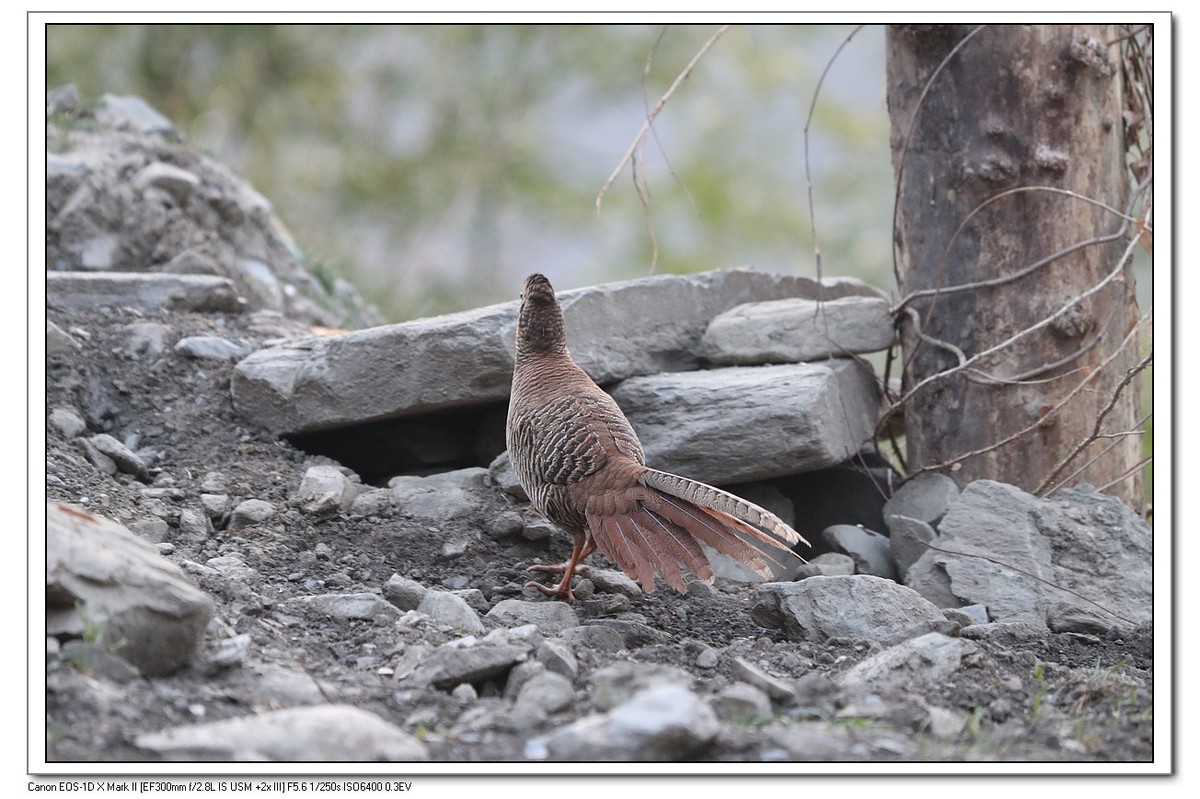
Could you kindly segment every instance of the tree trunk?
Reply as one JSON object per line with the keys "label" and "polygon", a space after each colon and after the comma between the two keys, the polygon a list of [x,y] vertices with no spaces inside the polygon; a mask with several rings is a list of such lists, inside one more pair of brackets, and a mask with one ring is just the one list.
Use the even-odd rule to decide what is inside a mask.
{"label": "tree trunk", "polygon": [[[917,25],[889,27],[887,35],[888,106],[891,115],[893,164],[899,186],[895,238],[902,299],[900,315],[908,472],[935,470],[963,484],[981,478],[1001,480],[1041,494],[1062,479],[1102,486],[1139,510],[1144,504],[1139,470],[1120,480],[1141,458],[1138,435],[1111,436],[1137,427],[1139,382],[1132,379],[1115,400],[1119,385],[1138,364],[1138,313],[1129,254],[1137,228],[1086,197],[1126,214],[1129,194],[1123,130],[1120,56],[1113,26],[1001,26]],[[1072,478],[1075,471],[1112,444],[1113,448]],[[953,287],[992,282],[953,292]]]}

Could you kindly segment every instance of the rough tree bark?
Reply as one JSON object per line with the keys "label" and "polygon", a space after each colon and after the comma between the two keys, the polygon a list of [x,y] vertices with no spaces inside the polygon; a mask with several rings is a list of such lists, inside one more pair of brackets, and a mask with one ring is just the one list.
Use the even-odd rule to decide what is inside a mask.
{"label": "rough tree bark", "polygon": [[[1056,471],[1061,480],[1115,441],[1117,445],[1071,481],[1103,486],[1117,479],[1140,460],[1140,441],[1136,435],[1101,437],[1075,452],[1091,436],[1102,413],[1101,435],[1133,430],[1138,420],[1138,382],[1132,381],[1106,413],[1121,382],[1139,361],[1134,279],[1126,252],[1137,231],[1115,214],[1080,198],[1087,197],[1125,213],[1129,194],[1123,137],[1121,71],[1114,26],[1002,26],[917,25],[889,27],[887,35],[888,106],[891,115],[893,164],[899,188],[895,240],[901,297],[921,292],[900,307],[904,381],[908,471],[939,470],[962,484],[980,478],[1001,480],[1035,491]],[[1107,490],[1137,508],[1144,506],[1139,469]],[[1030,273],[1011,282],[947,292],[948,288],[1011,276],[1025,269]],[[1052,321],[990,354],[975,358],[1053,316]],[[1075,250],[1033,269],[1035,264],[1072,246]],[[1054,187],[1076,196],[1022,187]]]}

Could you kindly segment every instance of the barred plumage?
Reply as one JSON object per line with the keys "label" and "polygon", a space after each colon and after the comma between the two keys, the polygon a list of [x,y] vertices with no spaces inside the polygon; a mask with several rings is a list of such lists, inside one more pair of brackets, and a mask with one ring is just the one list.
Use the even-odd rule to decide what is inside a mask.
{"label": "barred plumage", "polygon": [[507,425],[507,444],[513,469],[537,510],[576,537],[571,559],[561,565],[534,567],[530,570],[562,572],[562,579],[553,589],[536,582],[528,583],[547,594],[573,601],[570,580],[582,560],[598,548],[649,592],[655,591],[655,574],[679,592],[687,593],[685,569],[706,582],[714,577],[700,543],[740,561],[768,580],[772,573],[769,563],[780,565],[771,551],[790,551],[790,545],[808,542],[773,514],[752,503],[703,483],[646,467],[641,445],[621,410],[572,360],[566,344],[562,312],[548,279],[536,273],[525,281],[517,331],[516,356]]}

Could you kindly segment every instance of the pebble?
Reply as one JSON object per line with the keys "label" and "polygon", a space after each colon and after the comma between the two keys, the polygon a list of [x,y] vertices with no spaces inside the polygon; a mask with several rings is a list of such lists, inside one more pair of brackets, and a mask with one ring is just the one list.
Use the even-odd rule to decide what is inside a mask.
{"label": "pebble", "polygon": [[738,679],[765,692],[771,699],[782,702],[790,702],[796,698],[796,690],[789,682],[771,675],[743,658],[735,657],[732,661],[731,674]]}
{"label": "pebble", "polygon": [[173,348],[176,352],[189,357],[202,360],[233,361],[240,360],[249,355],[252,351],[249,343],[242,339],[232,339],[210,336],[190,336],[180,339]]}
{"label": "pebble", "polygon": [[277,511],[273,505],[267,501],[255,499],[250,499],[242,502],[232,511],[228,527],[232,531],[242,530],[253,527],[262,523],[275,515]]}
{"label": "pebble", "polygon": [[535,624],[543,635],[550,637],[557,635],[565,629],[579,625],[579,620],[574,610],[567,603],[550,601],[534,602],[517,599],[505,599],[496,604],[485,616],[505,626],[512,627],[527,624]]}
{"label": "pebble", "polygon": [[423,585],[416,581],[403,577],[398,574],[393,574],[383,586],[383,595],[389,602],[402,611],[415,610],[419,607],[428,589]]}
{"label": "pebble", "polygon": [[772,708],[770,698],[766,692],[746,682],[738,681],[724,687],[708,700],[719,719],[741,725],[748,725],[760,720],[772,718]]}
{"label": "pebble", "polygon": [[573,683],[578,673],[578,662],[568,645],[559,640],[547,639],[542,642],[538,649],[537,659],[546,666],[549,672],[557,673]]}
{"label": "pebble", "polygon": [[678,685],[663,685],[641,692],[610,712],[589,716],[555,731],[544,739],[550,757],[558,760],[577,761],[611,760],[624,761],[666,761],[686,759],[717,736],[720,725],[712,709],[691,691]]}
{"label": "pebble", "polygon": [[75,438],[87,430],[86,424],[80,415],[73,408],[59,407],[52,410],[49,416],[50,423],[64,438],[71,439]]}
{"label": "pebble", "polygon": [[428,614],[435,622],[447,625],[461,632],[472,634],[483,634],[486,628],[475,611],[467,603],[464,599],[452,593],[441,591],[426,591],[417,608],[418,612]]}

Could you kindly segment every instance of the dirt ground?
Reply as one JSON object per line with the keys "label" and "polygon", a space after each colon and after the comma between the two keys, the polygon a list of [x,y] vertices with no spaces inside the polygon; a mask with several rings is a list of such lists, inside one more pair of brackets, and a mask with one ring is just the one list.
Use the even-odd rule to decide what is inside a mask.
{"label": "dirt ground", "polygon": [[[116,308],[90,312],[50,309],[47,315],[81,345],[47,358],[48,408],[72,407],[88,422],[88,433],[107,432],[152,454],[150,485],[125,474],[109,476],[89,464],[76,444],[47,424],[47,498],[78,504],[127,524],[158,517],[167,520],[168,559],[182,565],[216,602],[216,614],[197,664],[168,677],[124,681],[81,670],[63,657],[48,658],[46,752],[49,761],[142,761],[156,756],[133,745],[135,735],[172,726],[233,717],[259,710],[325,701],[347,702],[367,709],[424,740],[434,761],[506,761],[526,759],[528,739],[594,711],[585,698],[530,732],[488,722],[490,711],[504,709],[503,685],[481,686],[478,698],[466,701],[434,688],[408,692],[379,672],[416,646],[452,640],[458,631],[294,617],[278,607],[289,598],[319,593],[378,592],[393,573],[432,587],[478,588],[490,606],[507,597],[536,598],[520,590],[528,563],[561,561],[570,549],[565,536],[538,542],[482,534],[497,513],[523,507],[496,488],[476,515],[435,525],[398,516],[314,519],[288,504],[308,466],[331,461],[301,451],[240,419],[230,401],[231,362],[186,359],[171,348],[184,335],[216,335],[260,343],[305,332],[299,325],[272,314],[161,314]],[[799,701],[745,725],[729,724],[695,759],[726,761],[803,759],[787,742],[795,730],[826,729],[846,746],[816,759],[940,761],[1147,761],[1154,755],[1152,630],[1113,631],[1107,636],[1064,634],[1012,635],[979,641],[950,679],[880,696],[872,709],[859,708],[832,680],[880,648],[859,641],[794,642],[750,619],[749,588],[720,582],[710,594],[681,596],[666,590],[636,597],[598,593],[576,606],[582,622],[616,618],[642,623],[653,632],[624,650],[578,648],[577,696],[585,696],[590,673],[619,660],[672,664],[690,672],[702,697],[730,682],[735,656],[800,686]],[[180,532],[179,511],[198,508],[201,485],[212,472],[221,474],[233,501],[264,499],[281,511],[274,519],[241,534],[218,527],[201,540]],[[249,632],[254,643],[243,664],[219,670],[207,662],[218,640]],[[160,323],[170,330],[162,353],[131,354],[129,324]],[[235,580],[196,565],[235,552],[250,570]],[[948,732],[930,727],[928,706],[947,710],[960,721]],[[709,647],[719,654],[716,667],[700,668],[696,654]],[[450,539],[469,542],[461,552],[446,553]]]}

